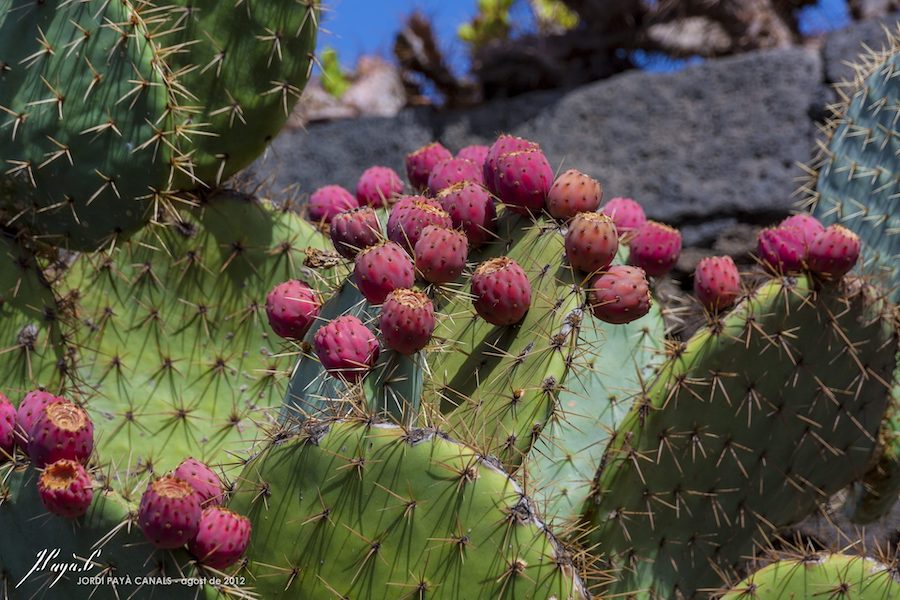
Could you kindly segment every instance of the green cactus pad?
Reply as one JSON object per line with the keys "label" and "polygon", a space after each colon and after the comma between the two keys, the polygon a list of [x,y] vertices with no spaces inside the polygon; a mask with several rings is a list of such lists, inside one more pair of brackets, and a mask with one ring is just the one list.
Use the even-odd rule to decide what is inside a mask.
{"label": "green cactus pad", "polygon": [[[4,532],[0,550],[0,588],[4,593],[4,598],[46,600],[58,598],[88,598],[100,600],[116,600],[129,597],[145,597],[154,587],[154,583],[139,583],[139,577],[168,577],[176,579],[192,575],[187,554],[156,551],[144,538],[134,519],[136,505],[115,491],[96,489],[93,503],[86,515],[75,520],[62,519],[45,511],[37,491],[38,472],[28,466],[0,465],[0,531]],[[179,600],[193,598],[197,589],[175,583],[165,586],[166,596]],[[48,561],[48,566],[28,575],[43,551],[52,553],[57,549],[60,553]],[[51,571],[49,566],[64,564],[76,564],[77,569],[63,574]],[[80,577],[101,577],[102,583],[79,583]],[[107,581],[105,577],[120,577],[114,582]]]}
{"label": "green cactus pad", "polygon": [[287,409],[283,413],[288,420],[315,417],[341,417],[356,413],[389,418],[398,424],[410,424],[418,415],[424,377],[423,358],[421,354],[408,357],[381,346],[377,364],[361,383],[351,386],[327,373],[315,355],[312,342],[318,330],[330,321],[342,315],[356,316],[377,335],[380,310],[369,305],[349,277],[342,282],[340,289],[323,305],[318,320],[306,335],[303,344],[305,350],[292,374],[285,400]]}
{"label": "green cactus pad", "polygon": [[558,395],[571,363],[580,322],[583,297],[572,269],[564,263],[563,239],[555,223],[542,220],[523,228],[519,218],[507,217],[500,222],[500,241],[492,243],[479,260],[503,254],[519,263],[528,276],[532,286],[532,306],[523,321],[516,326],[496,327],[478,317],[472,305],[468,284],[440,311],[446,316],[440,320],[433,336],[444,343],[443,351],[431,355],[429,365],[432,376],[426,383],[424,403],[439,408],[446,418],[451,432],[511,466],[520,463],[541,431],[552,419],[558,405]]}
{"label": "green cactus pad", "polygon": [[67,372],[64,350],[58,321],[60,311],[49,284],[40,271],[36,257],[16,241],[0,232],[0,390],[16,404],[28,390],[43,386],[52,391],[60,391]]}
{"label": "green cactus pad", "polygon": [[229,507],[252,519],[253,533],[245,571],[255,593],[270,600],[281,598],[379,600],[406,598],[455,599],[578,600],[586,597],[566,553],[537,519],[522,491],[493,461],[481,457],[474,450],[428,430],[405,430],[396,426],[357,422],[306,422],[297,437],[274,443],[248,464]]}
{"label": "green cactus pad", "polygon": [[173,96],[149,33],[158,17],[145,3],[107,2],[99,0],[26,2],[0,0],[0,207],[6,206],[2,219],[35,230],[46,242],[78,249],[95,248],[135,230],[151,219],[154,203],[151,196],[166,189],[174,154],[166,109]]}
{"label": "green cactus pad", "polygon": [[[256,2],[237,0],[176,0],[168,23],[169,31],[160,37],[160,43],[168,47],[167,60],[173,72],[177,73],[177,85],[191,95],[184,102],[199,133],[191,138],[190,167],[196,180],[216,185],[252,162],[281,129],[304,88],[310,73],[318,23],[319,0],[287,0]],[[188,179],[183,185],[194,187]]]}
{"label": "green cactus pad", "polygon": [[798,600],[815,598],[849,600],[890,600],[900,596],[900,582],[896,578],[896,570],[865,557],[833,554],[777,561],[754,573],[722,596],[722,600]]}
{"label": "green cactus pad", "polygon": [[602,547],[619,574],[609,593],[641,591],[640,597],[658,598],[691,597],[697,590],[717,587],[771,530],[798,522],[828,497],[861,476],[869,465],[889,397],[897,337],[882,301],[857,281],[846,281],[838,288],[815,291],[807,278],[772,280],[713,328],[698,333],[662,367],[660,374],[618,429],[595,480],[584,526],[591,529],[587,544]]}
{"label": "green cactus pad", "polygon": [[326,239],[296,214],[277,210],[240,194],[220,194],[169,227],[150,228],[108,254],[83,255],[66,275],[62,292],[77,308],[77,321],[69,336],[77,350],[77,393],[94,420],[101,457],[105,460],[128,461],[119,468],[154,468],[158,473],[173,467],[188,455],[210,462],[231,462],[227,453],[245,451],[278,416],[270,411],[281,404],[294,350],[270,330],[265,313],[265,297],[272,287],[291,278],[307,279],[311,285],[325,284],[302,267],[307,246],[324,247]]}
{"label": "green cactus pad", "polygon": [[594,478],[610,439],[641,393],[645,382],[651,380],[657,367],[664,361],[665,326],[659,305],[655,302],[649,315],[625,325],[612,325],[593,319],[582,323],[577,343],[578,354],[559,397],[559,413],[544,430],[532,450],[527,463],[530,487],[543,517],[552,525],[560,525],[579,516],[582,512]]}
{"label": "green cactus pad", "polygon": [[882,277],[895,302],[900,298],[900,183],[900,133],[897,129],[896,113],[900,108],[900,55],[896,51],[898,39],[892,36],[889,40],[892,50],[866,57],[858,69],[858,80],[837,90],[845,97],[845,103],[837,108],[830,125],[828,138],[821,148],[819,158],[812,165],[815,171],[815,191],[811,200],[814,205],[813,214],[827,224],[840,223],[858,234],[863,242],[864,271]]}
{"label": "green cactus pad", "polygon": [[876,461],[862,479],[854,483],[849,492],[844,511],[850,520],[857,523],[866,524],[876,521],[889,513],[900,497],[900,367],[894,374],[893,402],[887,418],[883,423],[878,452]]}

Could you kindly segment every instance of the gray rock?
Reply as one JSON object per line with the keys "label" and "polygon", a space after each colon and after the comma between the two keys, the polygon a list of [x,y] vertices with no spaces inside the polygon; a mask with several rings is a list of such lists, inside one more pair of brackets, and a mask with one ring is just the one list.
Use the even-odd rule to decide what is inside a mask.
{"label": "gray rock", "polygon": [[814,127],[808,115],[810,107],[823,102],[820,59],[816,53],[800,48],[750,54],[709,62],[668,75],[632,72],[572,91],[514,132],[539,141],[555,166],[581,169],[603,181],[607,196],[628,196],[640,200],[651,217],[679,224],[716,217],[754,213],[774,218],[789,212],[799,170],[795,163],[807,160],[813,147]]}
{"label": "gray rock", "polygon": [[844,29],[830,33],[827,37],[823,52],[826,69],[826,78],[829,83],[837,83],[853,79],[855,70],[847,63],[855,63],[859,55],[864,52],[864,44],[874,50],[879,50],[884,47],[887,37],[884,30],[886,26],[893,33],[897,34],[897,25],[900,20],[900,13],[895,13],[890,16],[855,23]]}
{"label": "gray rock", "polygon": [[312,125],[305,131],[286,131],[276,139],[268,153],[251,170],[257,180],[269,181],[274,192],[294,185],[301,193],[334,182],[352,188],[360,172],[372,164],[385,164],[402,172],[404,154],[436,138],[455,150],[470,143],[487,143],[504,130],[538,140],[556,168],[578,168],[602,179],[608,197],[623,195],[640,199],[652,217],[683,225],[696,221],[748,216],[751,220],[774,219],[788,212],[798,170],[795,163],[808,159],[813,145],[814,126],[809,116],[810,107],[824,103],[820,59],[817,53],[799,48],[751,54],[709,62],[670,74],[631,72],[567,92],[539,92],[491,103],[470,111],[437,114],[421,109],[404,111],[394,119],[369,118]]}
{"label": "gray rock", "polygon": [[423,110],[406,110],[393,118],[371,117],[309,125],[307,129],[284,130],[272,143],[265,154],[252,165],[244,176],[276,194],[290,188],[305,195],[323,185],[332,184],[342,185],[353,191],[360,174],[369,166],[380,165],[392,167],[405,179],[404,156],[408,153],[432,140],[431,113]]}

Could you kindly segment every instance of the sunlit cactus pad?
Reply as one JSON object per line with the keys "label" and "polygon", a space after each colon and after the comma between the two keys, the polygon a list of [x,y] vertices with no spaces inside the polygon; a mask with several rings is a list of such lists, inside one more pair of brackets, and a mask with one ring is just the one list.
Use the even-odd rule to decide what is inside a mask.
{"label": "sunlit cactus pad", "polygon": [[247,464],[230,507],[250,517],[255,528],[246,569],[256,592],[267,598],[302,598],[311,600],[412,598],[459,599],[585,599],[569,558],[540,521],[519,486],[504,474],[499,464],[436,432],[360,422],[307,422],[296,436],[276,442]]}
{"label": "sunlit cactus pad", "polygon": [[283,353],[292,351],[268,327],[264,307],[266,293],[276,284],[302,274],[306,247],[324,245],[324,238],[297,215],[236,193],[216,194],[192,212],[179,213],[181,221],[148,230],[109,253],[81,256],[66,276],[62,292],[77,317],[69,336],[76,353],[75,389],[97,425],[100,453],[122,468],[153,469],[161,473],[189,455],[216,463],[232,461],[227,452],[243,452],[263,435],[261,428],[275,419],[268,411],[282,402],[285,381],[294,359]]}
{"label": "sunlit cactus pad", "polygon": [[849,279],[836,288],[815,289],[809,279],[804,277],[773,279],[727,316],[719,326],[699,332],[661,368],[661,373],[619,427],[596,478],[593,496],[587,507],[591,541],[602,546],[620,572],[613,591],[648,589],[651,597],[667,598],[715,585],[753,551],[754,539],[762,543],[774,529],[794,524],[831,495],[865,473],[874,450],[888,399],[897,341],[894,324],[873,289]]}

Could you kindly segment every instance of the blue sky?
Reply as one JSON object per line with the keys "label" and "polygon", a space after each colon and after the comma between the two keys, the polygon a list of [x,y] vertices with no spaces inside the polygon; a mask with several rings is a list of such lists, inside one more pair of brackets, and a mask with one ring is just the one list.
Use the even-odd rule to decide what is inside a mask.
{"label": "blue sky", "polygon": [[[464,71],[466,66],[466,50],[456,36],[456,31],[459,24],[471,18],[476,11],[477,0],[327,0],[328,9],[323,20],[323,28],[319,40],[319,48],[329,46],[336,49],[345,67],[351,68],[360,54],[376,54],[386,57],[392,56],[393,37],[407,15],[417,8],[430,16],[437,32],[441,46],[451,59],[451,64],[459,71]],[[805,33],[815,34],[846,25],[849,19],[845,0],[820,0],[819,5],[804,9],[802,27]],[[666,64],[664,70],[669,70],[673,65]]]}

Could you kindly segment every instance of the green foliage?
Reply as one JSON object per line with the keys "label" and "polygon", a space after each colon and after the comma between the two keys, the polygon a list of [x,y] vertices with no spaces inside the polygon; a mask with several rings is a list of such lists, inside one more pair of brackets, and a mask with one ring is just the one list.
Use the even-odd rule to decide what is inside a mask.
{"label": "green foliage", "polygon": [[716,586],[723,575],[730,574],[773,530],[798,521],[831,495],[866,473],[890,393],[888,387],[898,340],[882,300],[873,296],[873,290],[850,281],[839,288],[816,290],[808,279],[773,279],[714,328],[699,332],[661,368],[661,372],[616,431],[596,480],[586,515],[589,547],[601,546],[620,575],[608,590],[613,593],[642,589],[651,598],[669,598]]}
{"label": "green foliage", "polygon": [[254,531],[246,571],[257,593],[266,598],[302,598],[310,600],[404,598],[462,599],[585,599],[570,560],[537,518],[521,489],[495,464],[464,445],[427,430],[354,422],[306,422],[295,437],[271,445],[247,465],[230,507],[252,518]]}
{"label": "green foliage", "polygon": [[346,74],[341,67],[336,49],[328,47],[323,50],[320,56],[321,69],[322,73],[321,78],[321,83],[326,92],[337,98],[341,98],[351,84]]}
{"label": "green foliage", "polygon": [[561,0],[530,0],[531,6],[540,26],[544,29],[549,30],[568,30],[574,28],[579,22],[578,14],[572,10]]}
{"label": "green foliage", "polygon": [[460,26],[458,30],[458,36],[465,42],[476,48],[494,40],[507,39],[510,29],[510,11],[515,0],[478,0],[478,13],[473,20]]}

